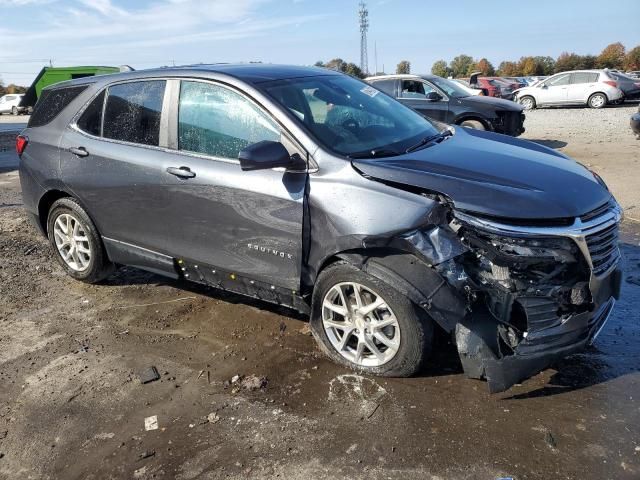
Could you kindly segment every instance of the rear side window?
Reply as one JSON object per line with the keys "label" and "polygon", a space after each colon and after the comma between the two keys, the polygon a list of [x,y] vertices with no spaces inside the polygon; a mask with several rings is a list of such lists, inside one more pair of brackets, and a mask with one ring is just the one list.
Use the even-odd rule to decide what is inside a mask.
{"label": "rear side window", "polygon": [[237,159],[240,150],[251,144],[265,140],[278,141],[280,137],[280,130],[273,120],[249,100],[237,93],[227,88],[201,82],[181,81],[178,127],[178,142],[180,150],[207,154],[217,157]]}
{"label": "rear side window", "polygon": [[382,91],[395,98],[395,79],[388,79],[386,80],[381,80],[372,82],[373,86]]}
{"label": "rear side window", "polygon": [[599,73],[595,72],[579,72],[577,73],[572,73],[571,84],[580,84],[598,82]]}
{"label": "rear side window", "polygon": [[104,115],[103,136],[107,138],[146,145],[159,146],[160,119],[166,83],[163,79],[159,81],[143,81],[120,84],[109,87],[106,102]]}
{"label": "rear side window", "polygon": [[105,95],[104,89],[88,106],[83,113],[77,123],[78,127],[85,132],[95,136],[100,136],[101,134],[102,114]]}
{"label": "rear side window", "polygon": [[88,87],[85,85],[49,90],[44,90],[41,95],[34,108],[33,114],[31,116],[28,125],[30,127],[37,127],[46,125],[50,122],[74,99]]}

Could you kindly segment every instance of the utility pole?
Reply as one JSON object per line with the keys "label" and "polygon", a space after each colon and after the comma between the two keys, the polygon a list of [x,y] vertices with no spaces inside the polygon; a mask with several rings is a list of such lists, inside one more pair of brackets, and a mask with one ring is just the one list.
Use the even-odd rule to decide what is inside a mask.
{"label": "utility pole", "polygon": [[360,51],[361,55],[360,62],[360,69],[362,70],[363,74],[368,75],[368,62],[367,39],[367,34],[369,26],[368,13],[369,13],[366,7],[366,3],[362,0],[359,4],[359,11],[358,11],[361,40]]}
{"label": "utility pole", "polygon": [[374,75],[377,75],[378,73],[378,67],[377,48],[377,42],[378,41],[374,42],[374,56],[375,70]]}

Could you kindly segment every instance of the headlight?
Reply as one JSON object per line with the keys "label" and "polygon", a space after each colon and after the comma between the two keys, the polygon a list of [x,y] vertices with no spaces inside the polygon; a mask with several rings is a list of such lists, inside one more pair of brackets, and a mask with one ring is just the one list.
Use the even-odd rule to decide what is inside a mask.
{"label": "headlight", "polygon": [[589,169],[590,172],[598,182],[604,188],[608,191],[610,190],[604,181],[601,176],[594,171]]}
{"label": "headlight", "polygon": [[463,234],[471,247],[491,260],[502,264],[506,259],[507,263],[550,261],[565,263],[576,262],[577,245],[570,238],[552,237],[511,237],[467,228]]}

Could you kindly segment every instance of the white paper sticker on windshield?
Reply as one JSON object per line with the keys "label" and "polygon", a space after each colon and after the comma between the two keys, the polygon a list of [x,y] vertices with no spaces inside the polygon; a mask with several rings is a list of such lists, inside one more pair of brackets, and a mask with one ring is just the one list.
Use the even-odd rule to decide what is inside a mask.
{"label": "white paper sticker on windshield", "polygon": [[367,86],[362,89],[361,88],[361,92],[373,98],[374,97],[380,92],[374,88],[370,86]]}

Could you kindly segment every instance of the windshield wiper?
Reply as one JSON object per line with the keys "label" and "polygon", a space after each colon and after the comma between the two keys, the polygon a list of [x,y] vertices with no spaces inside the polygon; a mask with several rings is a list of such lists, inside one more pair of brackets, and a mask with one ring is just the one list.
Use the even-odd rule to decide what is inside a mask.
{"label": "windshield wiper", "polygon": [[400,152],[390,149],[379,148],[381,149],[374,149],[363,151],[353,153],[348,155],[348,158],[354,159],[369,158],[385,157],[394,156],[400,155]]}
{"label": "windshield wiper", "polygon": [[437,134],[426,137],[421,140],[416,144],[406,149],[405,153],[409,153],[414,151],[437,140],[445,138],[453,134],[450,129],[445,129]]}

